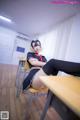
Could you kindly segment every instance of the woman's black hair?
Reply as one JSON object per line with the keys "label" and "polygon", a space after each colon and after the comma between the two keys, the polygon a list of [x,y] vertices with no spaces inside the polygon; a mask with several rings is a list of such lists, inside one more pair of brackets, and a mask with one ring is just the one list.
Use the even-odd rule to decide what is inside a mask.
{"label": "woman's black hair", "polygon": [[41,42],[38,40],[34,40],[36,41],[32,40],[31,45],[32,49],[33,48],[36,46],[40,46],[41,48]]}
{"label": "woman's black hair", "polygon": [[33,39],[31,42],[31,46],[33,49],[33,43],[35,43],[35,41]]}

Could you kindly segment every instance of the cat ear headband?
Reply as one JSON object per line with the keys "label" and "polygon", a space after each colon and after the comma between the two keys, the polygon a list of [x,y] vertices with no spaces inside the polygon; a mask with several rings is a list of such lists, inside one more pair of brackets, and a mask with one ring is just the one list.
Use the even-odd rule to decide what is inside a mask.
{"label": "cat ear headband", "polygon": [[35,40],[32,40],[31,45],[32,49],[33,48],[37,46],[40,46],[41,48],[41,44],[39,40],[33,41]]}

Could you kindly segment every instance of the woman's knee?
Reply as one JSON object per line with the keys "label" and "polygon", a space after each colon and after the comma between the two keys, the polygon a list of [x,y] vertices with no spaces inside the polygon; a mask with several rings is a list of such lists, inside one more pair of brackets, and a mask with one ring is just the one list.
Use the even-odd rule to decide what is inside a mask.
{"label": "woman's knee", "polygon": [[50,59],[48,62],[48,63],[51,67],[53,63],[54,65],[55,59]]}
{"label": "woman's knee", "polygon": [[31,84],[33,88],[38,89],[44,88],[44,86],[40,79],[36,78],[37,79],[33,79],[32,84]]}
{"label": "woman's knee", "polygon": [[56,60],[54,59],[50,59],[45,65],[45,66],[50,67],[52,67],[54,64]]}
{"label": "woman's knee", "polygon": [[50,59],[43,67],[43,71],[48,75],[52,74],[55,75],[56,75],[58,71],[57,72],[56,64],[56,60],[54,59]]}

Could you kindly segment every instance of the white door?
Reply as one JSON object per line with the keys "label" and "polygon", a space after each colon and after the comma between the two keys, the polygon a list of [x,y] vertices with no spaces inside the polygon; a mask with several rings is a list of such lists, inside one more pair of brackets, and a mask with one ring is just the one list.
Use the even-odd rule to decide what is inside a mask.
{"label": "white door", "polygon": [[28,50],[29,52],[30,45],[29,47],[30,43],[30,42],[22,39],[16,38],[15,45],[14,46],[13,59],[13,64],[18,64],[20,59],[22,59],[20,58],[26,59],[27,55]]}
{"label": "white door", "polygon": [[11,64],[12,60],[12,56],[13,50],[14,42],[16,35],[17,34],[13,31],[3,28],[0,27],[0,63],[7,64]]}

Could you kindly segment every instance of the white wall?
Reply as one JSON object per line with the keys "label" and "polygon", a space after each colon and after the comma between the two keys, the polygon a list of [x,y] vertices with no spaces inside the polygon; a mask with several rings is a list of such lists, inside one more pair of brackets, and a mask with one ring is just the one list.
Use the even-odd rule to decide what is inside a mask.
{"label": "white wall", "polygon": [[[26,59],[27,53],[29,50],[30,52],[30,42],[31,41],[27,40],[16,38],[14,46],[13,56],[12,60],[12,64],[18,64],[20,59]],[[17,46],[20,47],[25,48],[25,52],[24,53],[17,51],[16,50]]]}
{"label": "white wall", "polygon": [[14,41],[16,37],[16,32],[13,31],[2,27],[0,27],[0,63],[9,64],[11,64],[12,60],[12,55],[13,51]]}
{"label": "white wall", "polygon": [[48,57],[48,59],[52,58],[65,60],[70,61],[80,62],[80,52],[79,54],[80,48],[80,26],[79,28],[80,24],[80,14],[79,14],[75,16],[71,18],[70,18],[62,23],[56,26],[56,28],[52,30],[52,31],[41,36],[39,38],[42,42],[42,40],[45,41],[43,44],[44,47],[42,48],[46,49],[42,51],[45,51],[45,55],[49,56]]}
{"label": "white wall", "polygon": [[[13,64],[17,65],[19,61],[19,59],[23,57],[26,58],[27,54],[27,53],[30,49],[30,41],[25,41],[27,40],[20,39],[15,36],[17,36],[17,32],[11,30],[3,27],[0,27],[0,63],[5,64]],[[16,51],[17,46],[25,48],[25,52],[24,53]]]}
{"label": "white wall", "polygon": [[69,37],[71,33],[72,26],[73,20],[73,18],[68,19],[67,21],[65,21],[56,27],[57,34],[56,43],[55,51],[54,58],[64,60],[65,58],[68,45],[69,41]]}
{"label": "white wall", "polygon": [[48,60],[53,57],[53,55],[55,51],[56,42],[57,32],[55,29],[54,31],[50,32],[47,34],[43,35],[38,38],[41,42],[42,48],[42,52],[41,52],[44,56],[45,54],[45,56],[47,59]]}
{"label": "white wall", "polygon": [[[51,58],[55,58],[65,60],[71,61],[80,62],[80,52],[79,54],[80,48],[80,14],[77,15],[65,21],[57,26],[56,27],[56,28],[51,31],[50,32],[38,37],[38,39],[41,41],[43,49],[42,54],[46,56],[48,60]],[[16,38],[16,32],[2,27],[0,27],[0,63],[11,64],[18,64],[19,58],[21,56],[25,56],[26,58],[26,55],[30,48],[30,41],[25,41],[17,39]],[[20,46],[25,47],[25,49],[26,49],[24,54],[17,52],[16,49],[17,45]]]}
{"label": "white wall", "polygon": [[40,35],[38,39],[42,42],[43,49],[43,53],[47,58],[48,60],[52,58],[60,59],[64,59],[65,55],[65,53],[67,50],[67,46],[69,41],[69,37],[71,30],[73,18],[70,19],[56,26],[55,29],[54,29],[51,31],[41,36]]}
{"label": "white wall", "polygon": [[70,61],[79,62],[80,64],[80,14],[76,15],[73,19],[73,23],[70,36],[69,39],[69,44],[68,45],[66,54],[65,59]]}
{"label": "white wall", "polygon": [[68,39],[70,34],[72,23],[72,19],[68,19],[70,20],[64,22],[64,23],[59,24],[56,28],[49,32],[39,37],[39,40],[42,42],[44,54],[48,59],[53,58],[60,59],[64,59],[65,53],[66,49],[67,51],[67,47]]}

